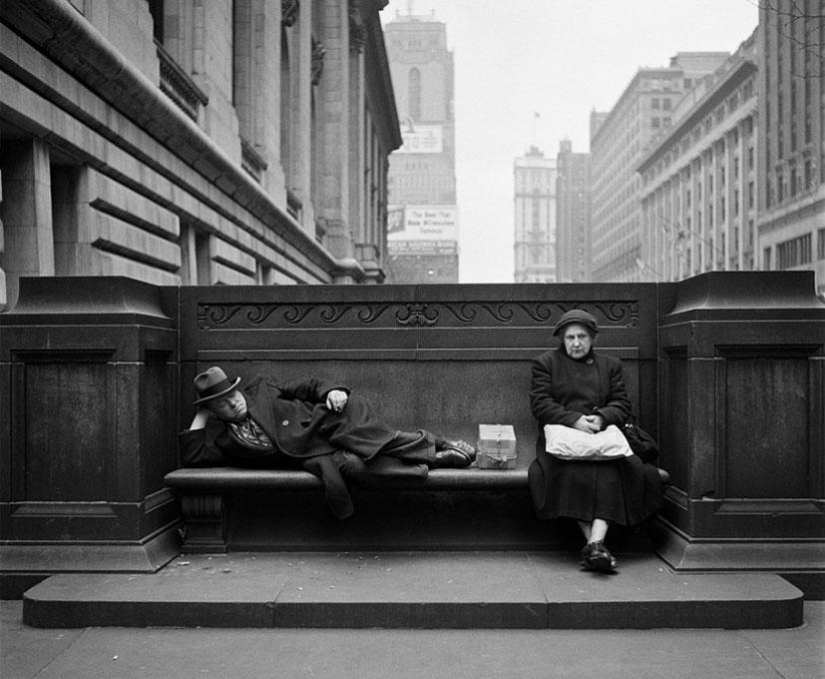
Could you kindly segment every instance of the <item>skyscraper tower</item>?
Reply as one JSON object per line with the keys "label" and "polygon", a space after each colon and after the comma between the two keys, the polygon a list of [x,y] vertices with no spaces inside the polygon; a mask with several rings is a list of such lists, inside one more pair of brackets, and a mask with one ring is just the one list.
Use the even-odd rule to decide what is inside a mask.
{"label": "skyscraper tower", "polygon": [[555,159],[548,158],[535,146],[531,146],[525,155],[516,159],[514,165],[515,198],[514,279],[516,283],[546,283],[557,282],[556,239],[556,183],[557,175]]}
{"label": "skyscraper tower", "polygon": [[430,15],[418,16],[411,13],[400,15],[385,25],[385,39],[404,145],[390,156],[388,181],[389,221],[388,230],[389,272],[388,281],[396,283],[458,283],[458,211],[456,202],[455,155],[455,136],[453,111],[454,81],[453,54],[446,47],[446,25]]}
{"label": "skyscraper tower", "polygon": [[573,153],[571,140],[562,140],[557,157],[557,277],[559,282],[590,282],[590,220],[591,208],[589,166],[589,153]]}

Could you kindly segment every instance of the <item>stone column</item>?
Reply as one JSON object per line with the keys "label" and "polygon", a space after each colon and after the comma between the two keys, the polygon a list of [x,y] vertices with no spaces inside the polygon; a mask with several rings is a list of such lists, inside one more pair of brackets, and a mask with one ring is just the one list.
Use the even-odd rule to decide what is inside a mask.
{"label": "stone column", "polygon": [[12,308],[17,300],[20,276],[54,275],[55,271],[49,147],[37,138],[23,141],[4,141],[0,170],[2,174],[2,211],[0,215],[4,229],[5,249],[0,255],[0,268],[6,273],[7,306]]}
{"label": "stone column", "polygon": [[315,87],[318,140],[318,171],[316,175],[321,179],[316,194],[315,215],[325,224],[327,248],[334,257],[341,259],[353,256],[353,241],[349,223],[350,197],[351,187],[349,181],[350,153],[357,152],[358,147],[352,148],[349,133],[350,113],[348,95],[350,84],[349,60],[348,19],[345,2],[338,0],[327,0],[316,5],[316,10],[321,12],[319,23],[322,27],[321,39],[325,50],[322,76]]}

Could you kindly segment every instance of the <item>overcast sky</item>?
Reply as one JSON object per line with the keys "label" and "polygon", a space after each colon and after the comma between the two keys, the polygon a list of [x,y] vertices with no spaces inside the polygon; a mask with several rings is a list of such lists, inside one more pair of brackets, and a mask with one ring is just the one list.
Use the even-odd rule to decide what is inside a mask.
{"label": "overcast sky", "polygon": [[504,283],[513,282],[513,162],[535,143],[548,157],[555,157],[561,139],[570,138],[575,152],[589,151],[589,115],[592,110],[609,111],[639,68],[668,66],[670,58],[680,51],[735,51],[758,25],[758,0],[463,0],[391,0],[381,15],[385,22],[400,14],[433,15],[446,24],[448,48],[454,53],[455,72],[456,169],[460,228],[460,283]]}

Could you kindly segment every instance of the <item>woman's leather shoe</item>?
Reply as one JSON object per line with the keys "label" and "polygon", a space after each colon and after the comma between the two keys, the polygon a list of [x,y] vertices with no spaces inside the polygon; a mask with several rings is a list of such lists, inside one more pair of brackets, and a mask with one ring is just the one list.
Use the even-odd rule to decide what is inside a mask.
{"label": "woman's leather shoe", "polygon": [[581,564],[588,570],[594,570],[599,572],[608,573],[615,572],[617,561],[604,546],[601,541],[596,541],[587,544],[582,550],[581,555],[582,559]]}

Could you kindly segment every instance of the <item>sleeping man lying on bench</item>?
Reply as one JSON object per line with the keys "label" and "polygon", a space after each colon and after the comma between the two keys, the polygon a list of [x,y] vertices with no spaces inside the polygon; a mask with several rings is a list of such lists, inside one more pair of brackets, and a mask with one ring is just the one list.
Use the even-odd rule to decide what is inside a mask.
{"label": "sleeping man lying on bench", "polygon": [[186,466],[239,466],[256,468],[305,469],[322,479],[328,506],[337,518],[346,518],[355,510],[344,478],[361,479],[371,475],[409,475],[424,478],[432,467],[468,467],[476,457],[476,447],[459,440],[448,440],[424,430],[408,432],[392,429],[378,417],[366,400],[344,387],[315,379],[280,384],[268,376],[257,376],[241,392],[239,376],[230,380],[220,367],[211,367],[194,379],[198,395],[194,404],[198,409],[189,429],[180,434],[182,463]]}

